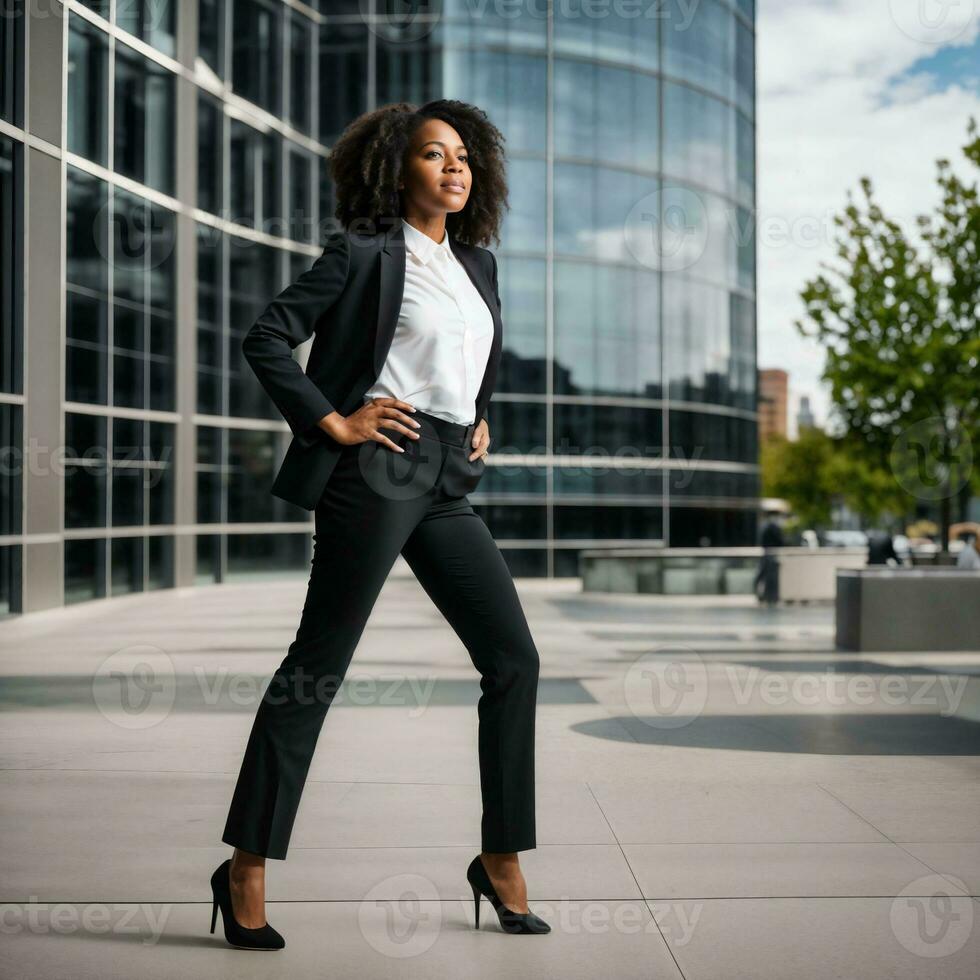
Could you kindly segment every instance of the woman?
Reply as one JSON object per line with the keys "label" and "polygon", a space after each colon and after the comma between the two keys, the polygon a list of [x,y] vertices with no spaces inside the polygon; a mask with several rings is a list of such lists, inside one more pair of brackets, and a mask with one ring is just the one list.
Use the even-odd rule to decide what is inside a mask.
{"label": "woman", "polygon": [[[219,906],[228,942],[246,948],[282,948],[285,942],[264,916],[265,860],[284,857],[319,731],[390,568],[400,553],[462,641],[482,676],[478,738],[482,801],[481,850],[467,868],[478,928],[480,895],[489,897],[506,932],[541,933],[551,928],[529,909],[517,852],[535,847],[534,726],[539,660],[512,578],[495,541],[465,495],[479,483],[490,441],[486,413],[500,352],[501,321],[495,257],[479,244],[496,238],[507,197],[501,135],[480,109],[457,101],[439,100],[418,108],[401,102],[364,115],[350,124],[330,153],[342,232],[332,235],[320,259],[261,313],[242,345],[246,357],[295,434],[272,492],[314,510],[314,553],[307,595],[296,638],[270,682],[256,713],[222,839],[236,850],[212,875],[212,933]],[[316,332],[305,373],[291,355],[292,348]],[[378,310],[375,332],[365,329],[365,312]]]}

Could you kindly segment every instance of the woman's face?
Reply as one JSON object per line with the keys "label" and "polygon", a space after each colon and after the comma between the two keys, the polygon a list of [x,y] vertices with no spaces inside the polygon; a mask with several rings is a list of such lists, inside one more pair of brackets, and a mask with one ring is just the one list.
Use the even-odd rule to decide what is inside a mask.
{"label": "woman's face", "polygon": [[439,119],[428,119],[416,130],[407,154],[402,183],[403,197],[406,212],[430,216],[461,211],[469,198],[472,178],[466,149],[460,136],[452,126]]}

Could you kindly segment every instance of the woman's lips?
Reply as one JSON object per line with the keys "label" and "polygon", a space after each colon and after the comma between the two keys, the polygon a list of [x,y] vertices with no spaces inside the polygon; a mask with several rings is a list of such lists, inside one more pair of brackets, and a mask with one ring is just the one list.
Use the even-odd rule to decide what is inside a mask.
{"label": "woman's lips", "polygon": [[446,183],[439,186],[443,187],[441,188],[457,193],[465,193],[465,188],[463,185],[454,183]]}

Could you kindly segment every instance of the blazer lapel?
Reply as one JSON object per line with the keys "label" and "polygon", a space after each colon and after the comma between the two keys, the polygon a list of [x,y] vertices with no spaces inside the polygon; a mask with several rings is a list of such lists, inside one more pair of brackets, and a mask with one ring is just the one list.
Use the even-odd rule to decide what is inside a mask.
{"label": "blazer lapel", "polygon": [[[373,363],[375,379],[380,373],[391,345],[400,312],[404,291],[406,253],[403,227],[400,220],[395,227],[386,231],[384,243],[379,254],[379,297]],[[490,281],[480,270],[473,250],[459,242],[450,234],[450,247],[491,311],[494,334],[484,376],[476,401],[477,407],[483,403],[487,394],[487,387],[493,385],[502,345],[502,324]]]}
{"label": "blazer lapel", "polygon": [[388,353],[397,323],[404,291],[405,265],[405,244],[402,223],[398,222],[396,226],[385,231],[385,239],[379,257],[379,297],[373,361],[374,377],[379,375]]}

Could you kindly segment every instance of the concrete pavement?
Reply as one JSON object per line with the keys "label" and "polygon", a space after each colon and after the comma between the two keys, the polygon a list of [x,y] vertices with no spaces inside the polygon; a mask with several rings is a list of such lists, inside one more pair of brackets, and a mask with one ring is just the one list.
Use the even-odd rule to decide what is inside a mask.
{"label": "concrete pavement", "polygon": [[507,937],[484,900],[478,933],[464,868],[479,849],[480,797],[476,746],[479,679],[462,645],[411,576],[399,567],[386,584],[323,729],[286,861],[268,863],[267,914],[288,942],[284,951],[251,956],[210,935],[209,873],[230,851],[219,839],[257,699],[296,631],[306,579],[156,592],[27,616],[0,624],[0,901],[3,913],[0,976],[9,977],[382,977],[682,978],[686,980],[980,977],[980,725],[969,710],[968,681],[980,674],[980,655],[959,654],[858,657],[834,652],[831,607],[759,609],[750,598],[585,596],[578,580],[517,582],[541,656],[536,763],[538,848],[521,854],[532,908],[553,925],[548,937]]}

